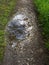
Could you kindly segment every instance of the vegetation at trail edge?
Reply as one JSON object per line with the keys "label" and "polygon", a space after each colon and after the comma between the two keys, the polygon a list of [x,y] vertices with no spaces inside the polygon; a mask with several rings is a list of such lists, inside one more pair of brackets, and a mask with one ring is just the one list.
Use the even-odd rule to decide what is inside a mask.
{"label": "vegetation at trail edge", "polygon": [[4,53],[4,49],[6,45],[4,41],[4,33],[5,27],[7,23],[8,22],[11,15],[11,13],[14,8],[16,4],[16,0],[0,0],[0,61],[2,61]]}
{"label": "vegetation at trail edge", "polygon": [[40,25],[40,26],[42,30],[42,34],[45,40],[45,45],[48,50],[49,50],[49,0],[34,0],[35,5],[38,13],[38,18]]}

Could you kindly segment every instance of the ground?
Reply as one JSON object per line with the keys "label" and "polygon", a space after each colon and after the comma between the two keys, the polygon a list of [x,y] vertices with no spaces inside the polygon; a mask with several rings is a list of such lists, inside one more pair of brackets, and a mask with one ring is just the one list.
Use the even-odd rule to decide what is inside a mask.
{"label": "ground", "polygon": [[[36,15],[34,11],[34,5],[31,4],[33,4],[31,0],[20,0],[22,1],[18,0],[17,3],[15,11],[16,11],[16,16],[20,14],[24,14],[23,15],[25,14],[28,18],[29,19],[25,18],[27,19],[23,19],[27,21],[28,20],[29,20],[29,24],[30,22],[33,27],[33,29],[29,32],[31,32],[31,36],[30,36],[26,39],[22,41],[18,42],[16,40],[17,46],[13,48],[12,47],[8,42],[6,49],[4,58],[3,63],[3,65],[17,65],[15,64],[20,65],[47,65],[46,62],[46,55],[43,47],[43,43],[41,35],[38,28]],[[14,14],[14,16],[15,16],[15,15]],[[12,18],[13,18],[13,17],[12,16]]]}

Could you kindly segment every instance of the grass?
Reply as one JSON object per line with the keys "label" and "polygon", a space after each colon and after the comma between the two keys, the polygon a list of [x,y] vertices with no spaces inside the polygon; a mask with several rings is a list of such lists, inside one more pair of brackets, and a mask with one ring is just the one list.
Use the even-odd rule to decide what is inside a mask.
{"label": "grass", "polygon": [[45,40],[45,46],[49,51],[49,0],[34,0],[34,4],[35,3],[38,14],[37,17],[38,15],[38,21],[39,19],[40,26],[42,29],[42,34]]}
{"label": "grass", "polygon": [[6,46],[4,39],[4,33],[6,32],[4,32],[6,24],[7,24],[10,18],[12,10],[13,10],[16,4],[16,0],[0,0],[0,63],[3,59],[5,46]]}

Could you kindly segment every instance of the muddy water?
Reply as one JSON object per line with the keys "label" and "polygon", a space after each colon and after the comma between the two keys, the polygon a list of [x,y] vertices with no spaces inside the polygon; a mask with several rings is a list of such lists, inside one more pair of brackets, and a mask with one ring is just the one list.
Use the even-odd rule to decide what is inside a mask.
{"label": "muddy water", "polygon": [[22,14],[18,14],[17,16],[17,13],[15,17],[14,15],[14,17],[8,24],[6,28],[6,37],[7,43],[11,44],[12,47],[17,47],[15,46],[19,43],[17,42],[21,43],[22,42],[23,44],[23,41],[28,40],[29,41],[31,39],[32,35],[32,31],[31,30],[33,29],[32,22],[30,22],[30,20],[23,12]]}
{"label": "muddy water", "polygon": [[16,13],[12,18],[7,25],[5,30],[6,34],[5,36],[7,44],[7,47],[5,52],[5,56],[3,61],[3,65],[44,65],[44,51],[41,45],[41,41],[40,43],[41,39],[38,31],[38,28],[36,22],[37,22],[36,17],[34,10],[34,7],[31,0],[18,0],[17,2],[16,11],[15,9]]}

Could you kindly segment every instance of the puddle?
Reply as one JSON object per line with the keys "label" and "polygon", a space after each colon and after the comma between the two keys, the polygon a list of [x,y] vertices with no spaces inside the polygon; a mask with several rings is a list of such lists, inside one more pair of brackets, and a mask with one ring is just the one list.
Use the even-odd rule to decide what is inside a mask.
{"label": "puddle", "polygon": [[26,15],[22,14],[19,14],[15,16],[14,17],[8,24],[6,28],[6,33],[7,33],[6,37],[7,35],[7,40],[14,45],[11,46],[14,47],[16,46],[16,42],[25,40],[25,39],[29,38],[31,30],[32,30],[32,26],[30,25],[29,24],[30,20],[29,19]]}

